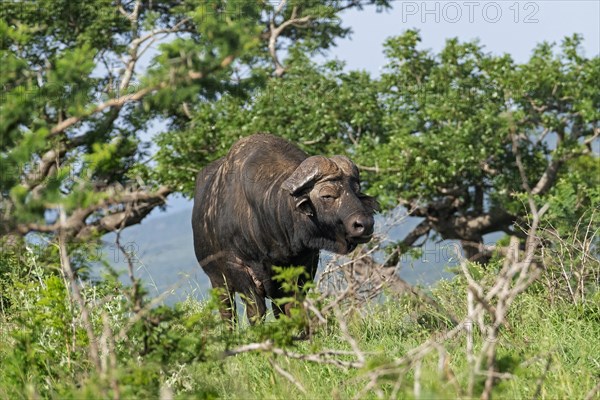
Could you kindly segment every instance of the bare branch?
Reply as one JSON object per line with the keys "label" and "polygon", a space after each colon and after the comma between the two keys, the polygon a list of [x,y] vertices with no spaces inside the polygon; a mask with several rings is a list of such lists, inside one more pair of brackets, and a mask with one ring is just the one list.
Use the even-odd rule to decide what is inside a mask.
{"label": "bare branch", "polygon": [[188,77],[193,80],[197,80],[205,78],[208,74],[214,72],[219,69],[223,69],[227,67],[235,60],[236,56],[234,55],[230,55],[225,57],[217,67],[211,69],[206,72],[190,71],[188,73]]}
{"label": "bare branch", "polygon": [[[427,220],[425,220],[420,223],[402,240],[401,244],[404,246],[409,247],[413,246],[416,241],[423,236],[429,233],[432,228],[431,223]],[[400,248],[397,248],[393,255],[388,259],[385,265],[387,267],[394,267],[399,263],[401,254]]]}
{"label": "bare branch", "polygon": [[166,83],[163,82],[157,85],[139,90],[135,93],[129,94],[111,99],[98,105],[91,110],[84,113],[82,115],[69,117],[53,127],[50,132],[49,137],[53,137],[88,117],[92,115],[100,112],[108,108],[115,107],[121,107],[130,102],[139,101],[147,95],[156,90],[166,87]]}
{"label": "bare branch", "polygon": [[131,13],[129,13],[125,10],[120,1],[118,3],[118,8],[119,12],[129,20],[132,22],[137,22],[139,17],[139,13],[141,5],[141,0],[136,0],[134,7]]}
{"label": "bare branch", "polygon": [[296,379],[292,375],[277,364],[273,358],[270,358],[269,361],[272,366],[275,370],[277,372],[297,387],[303,394],[307,394],[306,390],[300,382]]}
{"label": "bare branch", "polygon": [[[138,101],[155,91],[167,87],[167,82],[161,82],[161,83],[148,87],[142,89],[134,93],[111,99],[98,105],[92,109],[78,116],[73,116],[66,119],[54,126],[51,130],[49,137],[53,137],[83,120],[95,114],[103,111],[109,108],[114,107],[120,108],[129,103]],[[188,76],[190,79],[197,80],[205,78],[207,73],[211,73],[219,69],[225,68],[231,64],[235,59],[235,55],[229,55],[224,58],[218,66],[205,72],[193,71],[188,71]]]}
{"label": "bare branch", "polygon": [[95,366],[97,371],[101,372],[101,366],[98,348],[98,344],[95,336],[89,310],[82,295],[74,273],[71,266],[66,243],[66,214],[62,206],[59,210],[59,235],[58,242],[61,265],[63,274],[71,287],[73,296],[80,309],[82,321],[88,337],[89,345],[90,357]]}
{"label": "bare branch", "polygon": [[547,190],[551,188],[555,181],[557,177],[559,170],[563,163],[563,159],[553,159],[549,164],[541,177],[535,186],[530,192],[534,195],[543,194],[547,192]]}
{"label": "bare branch", "polygon": [[337,320],[339,324],[341,332],[346,340],[350,345],[359,363],[364,364],[365,362],[365,357],[363,353],[360,349],[355,339],[350,335],[345,319],[341,315],[339,308],[335,307],[334,310],[336,314]]}
{"label": "bare branch", "polygon": [[353,362],[334,359],[328,357],[329,353],[330,352],[310,354],[302,354],[275,347],[272,341],[268,340],[261,343],[254,343],[241,346],[233,349],[227,350],[222,354],[223,357],[227,357],[250,352],[266,352],[294,359],[322,364],[327,364],[336,366],[345,369],[350,368],[361,369],[365,364],[358,362]]}
{"label": "bare branch", "polygon": [[511,136],[512,138],[512,151],[515,156],[516,162],[520,175],[522,183],[523,188],[529,193],[531,193],[531,188],[529,184],[529,181],[526,174],[525,168],[522,162],[522,159],[518,144],[518,139],[517,135],[513,133]]}
{"label": "bare branch", "polygon": [[377,164],[373,167],[369,166],[360,165],[356,164],[359,169],[371,172],[380,173],[390,173],[401,172],[401,169],[397,168],[380,168]]}
{"label": "bare branch", "polygon": [[138,47],[141,44],[149,40],[154,38],[158,35],[162,35],[163,34],[168,35],[168,34],[180,32],[180,28],[185,24],[191,20],[190,18],[184,18],[178,22],[170,28],[166,28],[154,30],[143,36],[135,39],[132,42],[132,46]]}
{"label": "bare branch", "polygon": [[[181,31],[180,27],[190,20],[190,18],[185,18],[176,23],[173,27],[155,30],[141,37],[136,37],[131,43],[129,52],[130,56],[129,60],[125,62],[126,66],[119,88],[121,92],[128,87],[134,71],[137,62],[146,51],[157,39],[157,35],[163,35],[166,37],[167,35]],[[146,47],[139,51],[138,51],[141,45],[148,40],[151,40]],[[137,30],[137,27],[132,28]]]}
{"label": "bare branch", "polygon": [[131,213],[132,204],[128,203],[126,207],[126,215],[123,219],[117,231],[115,239],[115,244],[119,250],[124,256],[127,262],[129,278],[132,286],[132,292],[130,298],[133,308],[134,313],[138,312],[142,309],[143,295],[141,289],[141,284],[139,279],[135,277],[134,270],[134,261],[133,256],[121,243],[121,233],[127,220],[127,215]]}
{"label": "bare branch", "polygon": [[[130,58],[123,73],[123,77],[119,86],[121,92],[128,87],[131,78],[138,58],[137,49],[138,51],[139,44],[135,38],[131,43]],[[131,30],[134,36],[134,37],[138,37],[139,23],[139,13],[141,5],[141,0],[136,0],[132,13],[126,16],[126,11],[119,4],[119,9],[129,20],[131,24]]]}
{"label": "bare branch", "polygon": [[[94,231],[94,229],[104,232],[115,230],[125,222],[125,226],[141,221],[156,205],[164,204],[166,197],[173,191],[169,188],[165,187],[161,187],[156,192],[149,192],[141,190],[118,193],[119,192],[108,193],[109,197],[94,205],[73,211],[69,217],[65,217],[65,221],[61,222],[60,220],[50,224],[25,223],[17,225],[15,229],[19,234],[24,235],[33,231],[50,233],[61,229],[69,233],[70,236],[76,235],[81,238],[86,237]],[[88,217],[94,213],[103,209],[107,210],[107,215],[94,222],[90,222],[86,221]],[[106,209],[111,206],[126,205],[132,204],[131,211],[112,212]]]}
{"label": "bare branch", "polygon": [[594,127],[593,130],[593,136],[592,136],[588,138],[584,141],[584,145],[591,145],[592,142],[599,137],[600,137],[600,127]]}
{"label": "bare branch", "polygon": [[59,145],[59,148],[54,148],[49,150],[41,156],[36,166],[32,167],[28,174],[24,178],[22,185],[30,191],[39,186],[44,179],[52,173],[53,169],[52,167],[56,165],[59,158],[63,156],[66,152],[66,147]]}
{"label": "bare branch", "polygon": [[282,12],[287,0],[282,0],[271,17],[269,24],[269,31],[268,48],[275,67],[275,76],[280,77],[285,73],[285,69],[278,59],[277,52],[277,42],[278,38],[284,30],[290,26],[304,26],[310,22],[315,17],[311,16],[297,17],[298,7],[294,6],[292,12],[290,19],[283,22],[278,26],[276,26],[275,21],[276,16]]}

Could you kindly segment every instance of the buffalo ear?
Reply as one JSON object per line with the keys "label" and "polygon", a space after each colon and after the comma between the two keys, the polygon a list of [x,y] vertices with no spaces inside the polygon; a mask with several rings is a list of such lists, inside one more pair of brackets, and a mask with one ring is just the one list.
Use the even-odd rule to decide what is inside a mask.
{"label": "buffalo ear", "polygon": [[295,198],[295,203],[296,209],[305,214],[308,216],[313,216],[314,214],[312,206],[308,195],[303,195]]}
{"label": "buffalo ear", "polygon": [[305,189],[313,185],[324,176],[332,172],[329,171],[336,166],[326,158],[322,156],[313,156],[305,159],[287,179],[282,184],[282,188],[290,192],[290,195],[297,196]]}
{"label": "buffalo ear", "polygon": [[367,207],[372,209],[374,211],[372,212],[380,211],[380,205],[376,198],[371,196],[365,195],[361,195],[360,198],[361,202]]}

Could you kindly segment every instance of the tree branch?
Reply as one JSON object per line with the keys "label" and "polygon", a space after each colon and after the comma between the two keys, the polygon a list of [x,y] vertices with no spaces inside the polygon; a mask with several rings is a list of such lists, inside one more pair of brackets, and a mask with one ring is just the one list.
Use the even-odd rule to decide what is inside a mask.
{"label": "tree branch", "polygon": [[[130,58],[126,65],[119,87],[120,91],[123,91],[128,86],[134,70],[138,57],[137,51],[140,43],[135,39],[131,43]],[[132,13],[128,15],[121,5],[119,3],[119,11],[129,19],[131,26],[131,31],[136,38],[138,37],[139,23],[139,13],[141,5],[141,0],[136,0]]]}
{"label": "tree branch", "polygon": [[136,0],[134,7],[131,13],[128,13],[123,7],[120,1],[118,3],[118,8],[119,12],[129,20],[133,22],[137,22],[139,15],[141,4],[141,0]]}
{"label": "tree branch", "polygon": [[61,207],[59,211],[59,219],[58,224],[59,235],[58,242],[61,266],[66,280],[71,285],[71,292],[80,309],[81,313],[82,322],[87,334],[89,342],[90,359],[94,364],[98,372],[101,368],[98,346],[94,332],[89,310],[82,295],[80,288],[71,265],[67,250],[66,240],[67,236],[66,227],[67,221],[64,209]]}
{"label": "tree branch", "polygon": [[[152,43],[156,40],[156,36],[163,34],[166,36],[172,33],[180,32],[180,27],[190,20],[190,18],[185,18],[176,23],[173,27],[155,30],[141,37],[137,37],[131,42],[130,57],[126,63],[126,68],[123,74],[123,79],[122,79],[119,87],[121,91],[125,90],[128,86],[136,64],[139,59]],[[138,52],[139,48],[142,44],[151,39],[153,40],[140,52]],[[136,23],[133,28],[137,28]],[[137,32],[135,32],[136,36]]]}
{"label": "tree branch", "polygon": [[[139,222],[158,205],[164,204],[168,195],[173,192],[170,188],[162,187],[155,192],[150,193],[142,190],[117,194],[89,207],[77,209],[63,221],[59,220],[51,224],[41,224],[31,223],[17,224],[15,231],[21,235],[31,232],[37,232],[50,233],[62,229],[72,237],[77,237],[81,239],[85,239],[95,232],[107,232],[117,230],[120,226],[125,227]],[[104,209],[108,214],[91,223],[86,220],[94,213]],[[111,212],[108,208],[128,204],[132,206],[130,210]]]}
{"label": "tree branch", "polygon": [[160,84],[142,89],[134,93],[111,99],[98,105],[90,111],[78,116],[73,116],[66,119],[54,126],[51,130],[49,137],[53,137],[88,117],[111,107],[122,107],[127,103],[141,100],[143,98],[150,93],[156,90],[166,87],[166,82],[159,83]]}
{"label": "tree branch", "polygon": [[378,173],[388,173],[401,172],[401,169],[397,168],[380,168],[377,164],[373,167],[368,166],[360,165],[357,164],[357,167],[361,170]]}
{"label": "tree branch", "polygon": [[223,357],[227,357],[250,352],[265,352],[283,356],[294,359],[312,362],[322,364],[334,365],[343,369],[354,368],[358,369],[363,367],[364,363],[360,362],[346,361],[335,359],[328,357],[332,353],[327,351],[314,354],[302,354],[275,347],[272,341],[268,340],[261,343],[254,343],[241,346],[233,349],[227,350],[223,353]]}
{"label": "tree branch", "polygon": [[209,73],[212,73],[219,69],[223,69],[227,67],[235,60],[236,56],[232,54],[225,57],[218,66],[212,68],[207,71],[203,72],[191,71],[188,72],[188,77],[193,80],[197,80],[205,78]]}
{"label": "tree branch", "polygon": [[275,76],[280,77],[285,73],[285,69],[278,59],[277,52],[277,40],[281,33],[288,27],[293,25],[296,26],[304,26],[315,17],[309,16],[301,17],[297,17],[298,7],[294,6],[292,12],[290,19],[283,22],[278,26],[275,25],[275,19],[282,11],[287,1],[286,0],[282,0],[277,7],[270,19],[269,26],[269,33],[268,48],[275,67]]}
{"label": "tree branch", "polygon": [[538,181],[535,186],[530,192],[534,195],[543,194],[552,187],[557,177],[559,171],[564,161],[563,159],[553,159],[549,164],[541,177]]}
{"label": "tree branch", "polygon": [[[108,108],[115,107],[121,108],[128,103],[138,101],[154,91],[167,87],[167,82],[161,82],[159,84],[142,89],[134,93],[111,99],[98,105],[90,111],[78,116],[73,116],[66,119],[54,126],[51,130],[49,137],[53,137],[88,117],[92,115],[100,112]],[[211,73],[219,69],[224,68],[231,64],[235,58],[234,54],[225,57],[219,65],[207,72]],[[206,72],[190,71],[187,74],[190,79],[196,80],[204,78],[207,74]]]}

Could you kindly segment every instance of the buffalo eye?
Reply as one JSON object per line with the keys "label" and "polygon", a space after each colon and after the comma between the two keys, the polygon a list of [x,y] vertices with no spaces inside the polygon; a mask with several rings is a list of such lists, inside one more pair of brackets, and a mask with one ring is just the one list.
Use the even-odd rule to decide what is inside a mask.
{"label": "buffalo eye", "polygon": [[340,193],[339,192],[339,188],[338,188],[333,185],[329,184],[322,187],[318,189],[318,196],[322,201],[326,203],[330,203],[332,202],[339,197]]}

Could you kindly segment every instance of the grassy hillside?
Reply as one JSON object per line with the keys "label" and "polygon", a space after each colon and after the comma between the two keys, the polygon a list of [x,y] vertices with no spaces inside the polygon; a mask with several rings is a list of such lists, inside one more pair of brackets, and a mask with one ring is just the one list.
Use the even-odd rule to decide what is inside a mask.
{"label": "grassy hillside", "polygon": [[[196,393],[209,393],[219,398],[232,398],[281,399],[291,397],[303,399],[321,399],[378,398],[378,392],[388,399],[393,394],[395,385],[400,383],[398,398],[415,398],[415,366],[391,368],[372,389],[364,391],[371,380],[370,374],[385,365],[401,358],[435,334],[435,329],[427,325],[425,315],[412,312],[406,303],[390,301],[384,304],[373,305],[350,317],[348,331],[366,357],[365,367],[357,369],[292,359],[288,357],[257,353],[248,353],[187,367],[177,372],[178,384]],[[583,399],[600,380],[600,323],[598,310],[577,310],[567,304],[549,304],[539,297],[531,294],[521,298],[510,319],[511,331],[500,337],[498,363],[501,369],[493,397],[500,399],[525,399],[538,397],[545,399]],[[460,336],[453,340],[439,341],[445,357],[440,368],[440,353],[434,350],[423,359],[419,378],[420,398],[467,398],[469,367],[465,356],[466,336]],[[318,332],[313,341],[295,343],[291,351],[302,354],[314,354],[327,349],[343,350],[352,353],[352,348],[338,326],[334,325]],[[298,385],[294,384],[272,367],[273,361],[291,375]],[[445,285],[443,297],[456,295],[457,286]],[[480,375],[475,379],[475,393],[482,392],[484,377]],[[337,356],[343,360],[357,360],[352,356]],[[474,351],[481,349],[478,342]]]}
{"label": "grassy hillside", "polygon": [[[302,325],[297,318],[274,321],[271,316],[265,323],[250,328],[245,322],[231,332],[216,317],[213,300],[198,301],[190,299],[171,308],[155,308],[131,326],[131,314],[123,298],[113,297],[91,309],[100,345],[100,362],[97,369],[86,355],[88,343],[81,327],[72,341],[69,321],[80,317],[71,310],[60,281],[53,275],[39,274],[36,281],[8,294],[12,305],[0,314],[0,398],[67,398],[86,399],[109,398],[178,398],[277,399],[294,397],[299,399],[402,398],[469,398],[469,381],[472,376],[472,397],[478,397],[483,390],[485,374],[472,375],[467,353],[467,332],[463,329],[453,336],[456,327],[444,316],[410,296],[387,296],[385,302],[372,303],[335,302],[329,299],[314,300],[325,319],[315,324],[312,338],[304,341],[290,340]],[[494,398],[507,399],[535,398],[552,399],[587,399],[600,378],[600,300],[597,291],[594,299],[578,306],[562,299],[551,299],[544,285],[538,283],[517,299],[513,305],[497,343],[496,361],[498,369],[493,391]],[[466,314],[466,283],[464,279],[440,282],[431,295],[447,312],[462,320]],[[475,327],[473,335],[473,354],[479,357],[488,337]],[[107,285],[86,290],[87,298],[103,298],[114,290]],[[479,282],[493,281],[497,271],[480,271]]]}
{"label": "grassy hillside", "polygon": [[[339,274],[345,280],[328,294],[312,289],[300,295],[290,316],[275,320],[270,313],[266,320],[250,327],[244,318],[233,327],[218,318],[216,293],[199,296],[199,289],[171,306],[155,304],[152,296],[144,296],[139,284],[111,274],[96,282],[74,278],[72,271],[85,267],[89,246],[69,248],[59,242],[58,251],[71,257],[57,257],[57,246],[46,246],[2,253],[0,266],[0,399],[180,398],[275,399],[292,397],[301,399],[406,398],[595,399],[600,391],[600,268],[597,209],[593,207],[574,226],[561,227],[562,237],[553,225],[536,230],[534,223],[528,232],[529,247],[519,249],[517,237],[512,237],[486,266],[462,261],[453,279],[439,280],[435,286],[419,290],[407,286],[395,287],[393,279],[381,278],[386,271],[374,269],[370,275],[357,273],[366,263],[361,254]],[[183,244],[165,234],[172,219],[159,230],[143,226],[150,248],[161,254]],[[286,268],[278,278],[289,286],[297,279],[300,269]],[[163,263],[166,277],[177,277],[177,270],[165,268]]]}

